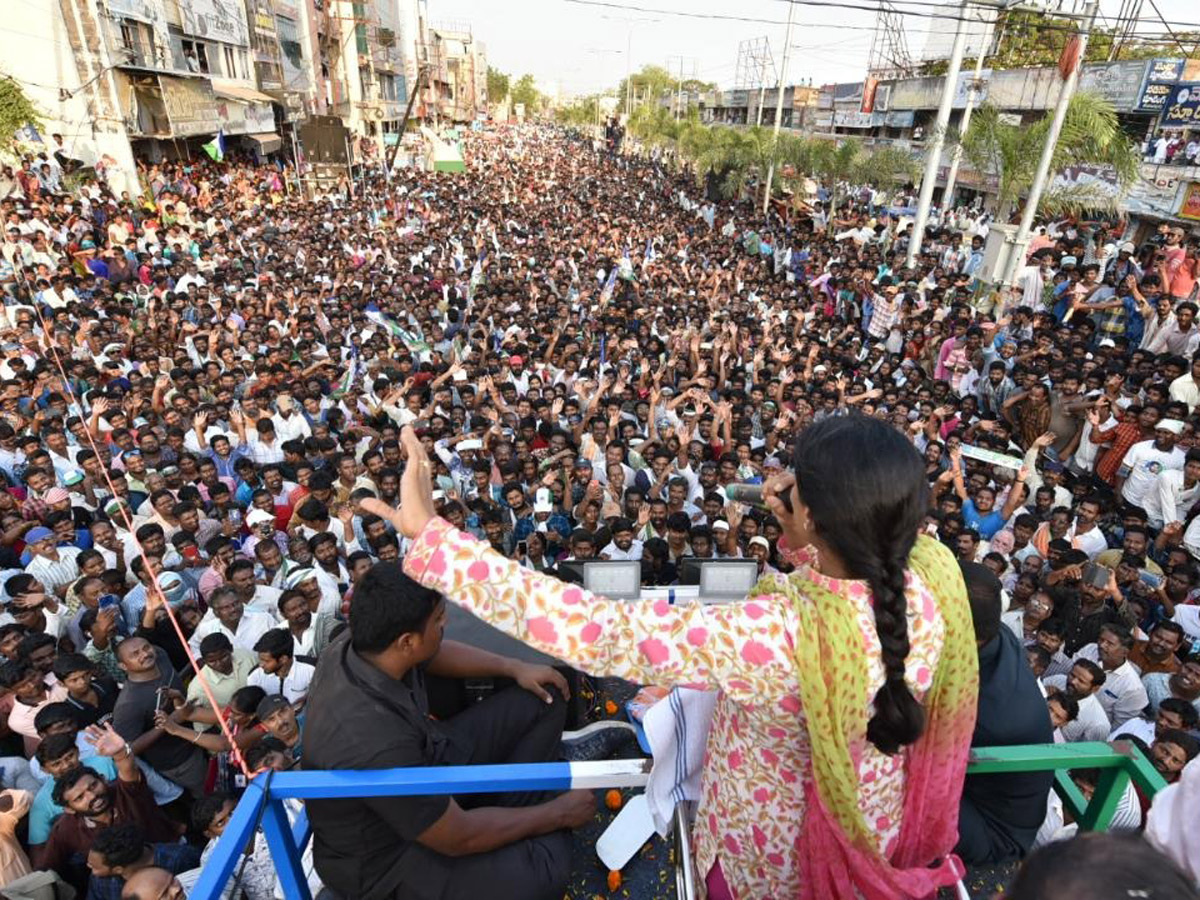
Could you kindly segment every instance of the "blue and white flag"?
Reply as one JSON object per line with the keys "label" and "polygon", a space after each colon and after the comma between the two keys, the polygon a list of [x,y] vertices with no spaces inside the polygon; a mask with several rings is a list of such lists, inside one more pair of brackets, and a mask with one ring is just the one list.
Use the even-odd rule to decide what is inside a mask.
{"label": "blue and white flag", "polygon": [[630,249],[627,247],[619,264],[619,273],[621,278],[625,280],[634,280],[634,274],[633,265],[630,256]]}
{"label": "blue and white flag", "polygon": [[468,300],[473,302],[476,290],[484,282],[484,274],[482,264],[487,255],[486,251],[482,251],[479,256],[473,267],[468,288]]}
{"label": "blue and white flag", "polygon": [[610,271],[600,294],[599,303],[602,305],[606,304],[611,298],[613,294],[617,275],[617,268],[615,265]]}

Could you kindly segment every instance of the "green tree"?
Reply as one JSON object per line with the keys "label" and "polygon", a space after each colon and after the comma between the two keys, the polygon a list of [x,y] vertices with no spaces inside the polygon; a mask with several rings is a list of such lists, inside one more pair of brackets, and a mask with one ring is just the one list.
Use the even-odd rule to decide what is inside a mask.
{"label": "green tree", "polygon": [[820,143],[814,150],[813,168],[816,175],[826,186],[830,193],[831,209],[836,209],[840,184],[844,181],[852,181],[861,170],[862,143],[858,140],[851,137],[838,142],[828,141]]}
{"label": "green tree", "polygon": [[19,84],[10,77],[0,75],[0,151],[10,150],[16,143],[17,132],[26,126],[31,125],[41,130],[43,126],[43,117],[37,108],[28,98]]}
{"label": "green tree", "polygon": [[511,88],[509,94],[514,104],[524,104],[527,116],[532,116],[541,109],[542,96],[536,87],[534,77],[528,73],[521,76]]}
{"label": "green tree", "polygon": [[676,89],[676,82],[667,69],[661,66],[653,65],[645,65],[640,71],[632,75],[632,79],[621,79],[617,88],[618,94],[623,104],[627,95],[627,84],[632,83],[632,98],[635,104],[643,97],[653,103]]}
{"label": "green tree", "polygon": [[856,169],[853,180],[877,188],[892,188],[899,184],[913,183],[919,176],[921,167],[916,157],[909,151],[894,146],[881,146],[859,156],[856,162]]}
{"label": "green tree", "polygon": [[600,94],[577,99],[570,104],[556,108],[554,112],[555,121],[560,124],[579,127],[595,125],[600,114],[599,106],[600,100]]}
{"label": "green tree", "polygon": [[487,90],[490,103],[500,104],[509,93],[510,79],[509,75],[489,66],[487,70]]}
{"label": "green tree", "polygon": [[[985,57],[985,64],[994,69],[1005,69],[1056,65],[1069,36],[1078,28],[1077,20],[1020,9],[1000,13],[994,32],[998,37],[995,52]],[[1115,35],[1111,29],[1096,28],[1090,35],[1085,55],[1086,62],[1102,62],[1108,59]],[[920,67],[921,74],[933,75],[944,74],[948,67],[948,60],[932,60]],[[971,70],[975,59],[963,59],[963,71]]]}
{"label": "green tree", "polygon": [[[1031,125],[1014,124],[992,105],[985,102],[975,113],[968,130],[960,139],[965,157],[978,172],[993,175],[999,180],[995,205],[998,221],[1008,221],[1020,199],[1031,187],[1043,147],[1048,137],[1052,114],[1048,113]],[[1121,196],[1139,175],[1141,154],[1121,128],[1113,104],[1098,95],[1082,92],[1073,96],[1067,111],[1051,165],[1052,173],[1077,165],[1106,165],[1113,168]],[[1047,189],[1041,198],[1044,211],[1069,212],[1113,210],[1119,202],[1109,194],[1085,187]]]}
{"label": "green tree", "polygon": [[[1125,43],[1118,48],[1117,60],[1131,60],[1157,58],[1169,58],[1183,56],[1190,59],[1200,58],[1200,31],[1174,31],[1175,40],[1171,41],[1150,43],[1146,42]],[[1192,48],[1181,54],[1180,45]]]}

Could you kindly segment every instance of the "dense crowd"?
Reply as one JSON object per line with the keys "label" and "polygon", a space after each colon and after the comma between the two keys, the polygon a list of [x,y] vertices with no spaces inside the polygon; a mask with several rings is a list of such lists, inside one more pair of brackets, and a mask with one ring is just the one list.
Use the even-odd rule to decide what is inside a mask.
{"label": "dense crowd", "polygon": [[[644,586],[677,584],[681,559],[749,557],[763,574],[788,570],[775,517],[726,497],[729,484],[761,482],[789,463],[793,438],[809,424],[850,414],[882,418],[923,453],[932,499],[925,526],[961,559],[989,566],[1005,585],[1005,617],[1044,687],[1056,741],[1136,739],[1169,782],[1200,752],[1200,443],[1200,326],[1196,322],[1197,237],[1168,224],[1139,241],[1127,221],[1046,221],[1012,290],[978,284],[989,217],[978,209],[954,209],[935,221],[912,270],[904,267],[913,227],[879,192],[842,184],[836,208],[823,188],[815,212],[780,207],[765,221],[749,204],[708,199],[692,175],[639,155],[618,155],[569,134],[531,127],[470,135],[465,177],[404,170],[304,200],[274,165],[196,161],[144,165],[144,194],[113,196],[100,182],[71,188],[55,155],[33,156],[0,174],[0,358],[1,771],[0,885],[41,869],[100,899],[198,868],[245,784],[230,738],[253,768],[289,768],[300,760],[306,695],[318,659],[344,627],[355,587],[376,562],[403,559],[409,543],[360,504],[369,497],[395,505],[405,461],[399,430],[412,425],[431,458],[438,514],[533,571],[556,573],[564,560],[640,560]],[[1048,818],[1005,832],[1019,854],[1074,827],[1053,804]],[[261,841],[241,884],[250,900],[282,895]],[[1136,831],[1146,804],[1130,786],[1115,825]],[[1095,788],[1095,772],[1076,772],[1081,791]]]}

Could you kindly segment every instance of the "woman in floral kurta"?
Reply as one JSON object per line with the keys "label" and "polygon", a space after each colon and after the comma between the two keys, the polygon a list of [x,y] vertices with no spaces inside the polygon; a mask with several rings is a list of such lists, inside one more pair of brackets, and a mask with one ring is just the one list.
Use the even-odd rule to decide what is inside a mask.
{"label": "woman in floral kurta", "polygon": [[[708,744],[695,837],[699,872],[707,874],[717,861],[733,895],[737,900],[795,897],[801,893],[797,852],[811,778],[808,742],[792,644],[799,623],[793,604],[805,598],[797,586],[807,579],[843,597],[856,612],[871,671],[862,703],[867,710],[884,678],[870,592],[864,581],[830,579],[817,572],[806,553],[780,548],[797,567],[795,574],[774,578],[776,594],[761,594],[751,601],[728,604],[677,606],[608,600],[528,570],[491,550],[488,546],[437,518],[429,521],[404,560],[407,574],[515,637],[591,674],[720,691]],[[864,738],[855,743],[860,809],[885,856],[899,835],[904,803],[904,755],[886,756]],[[943,623],[933,597],[917,576],[908,574],[906,595],[911,649],[906,661],[907,680],[918,700],[929,690],[942,646]]]}

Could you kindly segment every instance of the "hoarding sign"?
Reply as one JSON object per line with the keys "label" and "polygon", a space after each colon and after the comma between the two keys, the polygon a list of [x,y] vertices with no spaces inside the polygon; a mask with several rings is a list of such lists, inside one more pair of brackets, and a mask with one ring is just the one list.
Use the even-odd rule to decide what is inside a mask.
{"label": "hoarding sign", "polygon": [[1190,83],[1179,83],[1173,86],[1162,112],[1161,125],[1165,127],[1192,127],[1200,123],[1200,81]]}
{"label": "hoarding sign", "polygon": [[1186,190],[1180,207],[1178,211],[1179,217],[1196,221],[1200,221],[1200,182],[1192,182]]}

